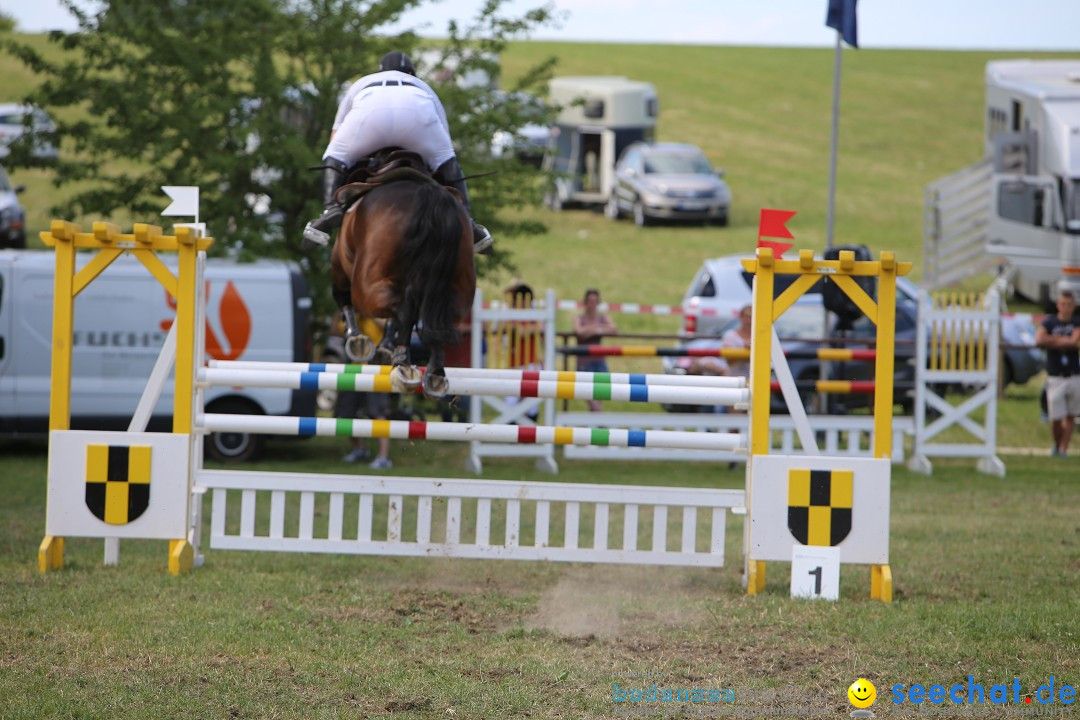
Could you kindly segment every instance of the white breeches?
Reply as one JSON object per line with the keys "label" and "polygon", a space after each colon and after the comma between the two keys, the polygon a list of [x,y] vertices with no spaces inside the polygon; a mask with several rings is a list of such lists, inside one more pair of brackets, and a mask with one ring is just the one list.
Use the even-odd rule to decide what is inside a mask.
{"label": "white breeches", "polygon": [[352,166],[356,161],[386,147],[395,146],[420,154],[433,172],[455,155],[450,136],[442,124],[432,99],[422,90],[408,86],[377,86],[361,91],[323,154],[323,158],[331,157]]}

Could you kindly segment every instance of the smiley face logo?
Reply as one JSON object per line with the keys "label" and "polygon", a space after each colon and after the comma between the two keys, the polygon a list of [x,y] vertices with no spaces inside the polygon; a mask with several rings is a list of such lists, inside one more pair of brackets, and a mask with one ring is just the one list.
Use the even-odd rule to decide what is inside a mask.
{"label": "smiley face logo", "polygon": [[851,704],[857,708],[866,708],[872,705],[876,699],[876,688],[871,682],[861,677],[853,683],[848,689],[848,697]]}

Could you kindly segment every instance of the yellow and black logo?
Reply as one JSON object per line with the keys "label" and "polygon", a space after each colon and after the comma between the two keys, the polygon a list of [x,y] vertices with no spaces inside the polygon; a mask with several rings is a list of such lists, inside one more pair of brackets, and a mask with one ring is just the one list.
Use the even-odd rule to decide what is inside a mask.
{"label": "yellow and black logo", "polygon": [[792,534],[801,544],[815,546],[835,546],[842,542],[850,532],[852,521],[853,470],[818,470],[794,469],[789,472],[788,507],[788,527]]}
{"label": "yellow and black logo", "polygon": [[149,505],[151,473],[151,446],[125,446],[87,445],[85,503],[96,517],[109,524],[118,525],[126,524],[140,517]]}

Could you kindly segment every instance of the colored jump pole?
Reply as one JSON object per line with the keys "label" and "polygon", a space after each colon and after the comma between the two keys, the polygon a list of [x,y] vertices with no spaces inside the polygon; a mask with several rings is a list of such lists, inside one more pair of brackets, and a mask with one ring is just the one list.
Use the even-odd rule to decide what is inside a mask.
{"label": "colored jump pole", "polygon": [[[701,348],[679,347],[586,345],[562,348],[557,351],[566,355],[596,357],[621,356],[636,357],[711,357],[730,360],[749,361],[751,350],[743,348]],[[872,349],[821,348],[813,350],[805,350],[785,351],[785,356],[792,359],[817,359],[829,361],[873,361],[877,359],[877,351]]]}
{"label": "colored jump pole", "polygon": [[215,414],[204,414],[197,417],[197,427],[204,432],[235,432],[295,436],[327,436],[410,440],[477,441],[516,444],[596,445],[602,446],[745,451],[744,440],[739,434],[540,426],[491,425],[485,424],[338,419],[332,418]]}
{"label": "colored jump pole", "polygon": [[[693,405],[745,405],[750,401],[747,389],[729,388],[706,388],[575,382],[494,379],[474,377],[448,377],[447,395],[508,396],[637,402],[654,402]],[[286,371],[233,370],[209,368],[198,371],[199,381],[209,386],[246,387],[268,387],[387,393],[419,391],[395,387],[390,375],[300,372]]]}
{"label": "colored jump pole", "polygon": [[[714,376],[623,373],[600,373],[565,371],[548,371],[449,367],[444,370],[448,378],[480,378],[523,381],[549,381],[579,383],[596,383],[640,385],[658,385],[721,388],[746,388],[746,378],[739,376]],[[389,375],[393,367],[386,365],[363,365],[359,364],[238,361],[212,361],[207,365],[212,369],[230,370],[281,371],[375,375]]]}

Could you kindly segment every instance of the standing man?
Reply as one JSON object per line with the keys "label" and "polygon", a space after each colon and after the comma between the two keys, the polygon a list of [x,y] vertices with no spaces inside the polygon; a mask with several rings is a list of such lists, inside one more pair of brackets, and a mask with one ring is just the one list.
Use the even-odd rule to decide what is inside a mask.
{"label": "standing man", "polygon": [[1048,413],[1051,423],[1053,443],[1051,454],[1055,456],[1065,456],[1071,435],[1074,429],[1076,416],[1080,414],[1080,324],[1074,318],[1076,299],[1071,291],[1061,290],[1057,300],[1057,314],[1047,316],[1037,330],[1036,345],[1046,351],[1048,376],[1046,386]]}
{"label": "standing man", "polygon": [[[576,317],[573,324],[577,345],[593,345],[600,344],[603,336],[617,333],[617,327],[607,316],[599,313],[600,295],[598,290],[590,288],[586,290],[584,297],[584,313]],[[592,357],[582,356],[577,358],[577,370],[584,372],[608,372],[607,364],[602,357]],[[599,412],[601,408],[601,401],[589,399],[587,402],[590,412]]]}

